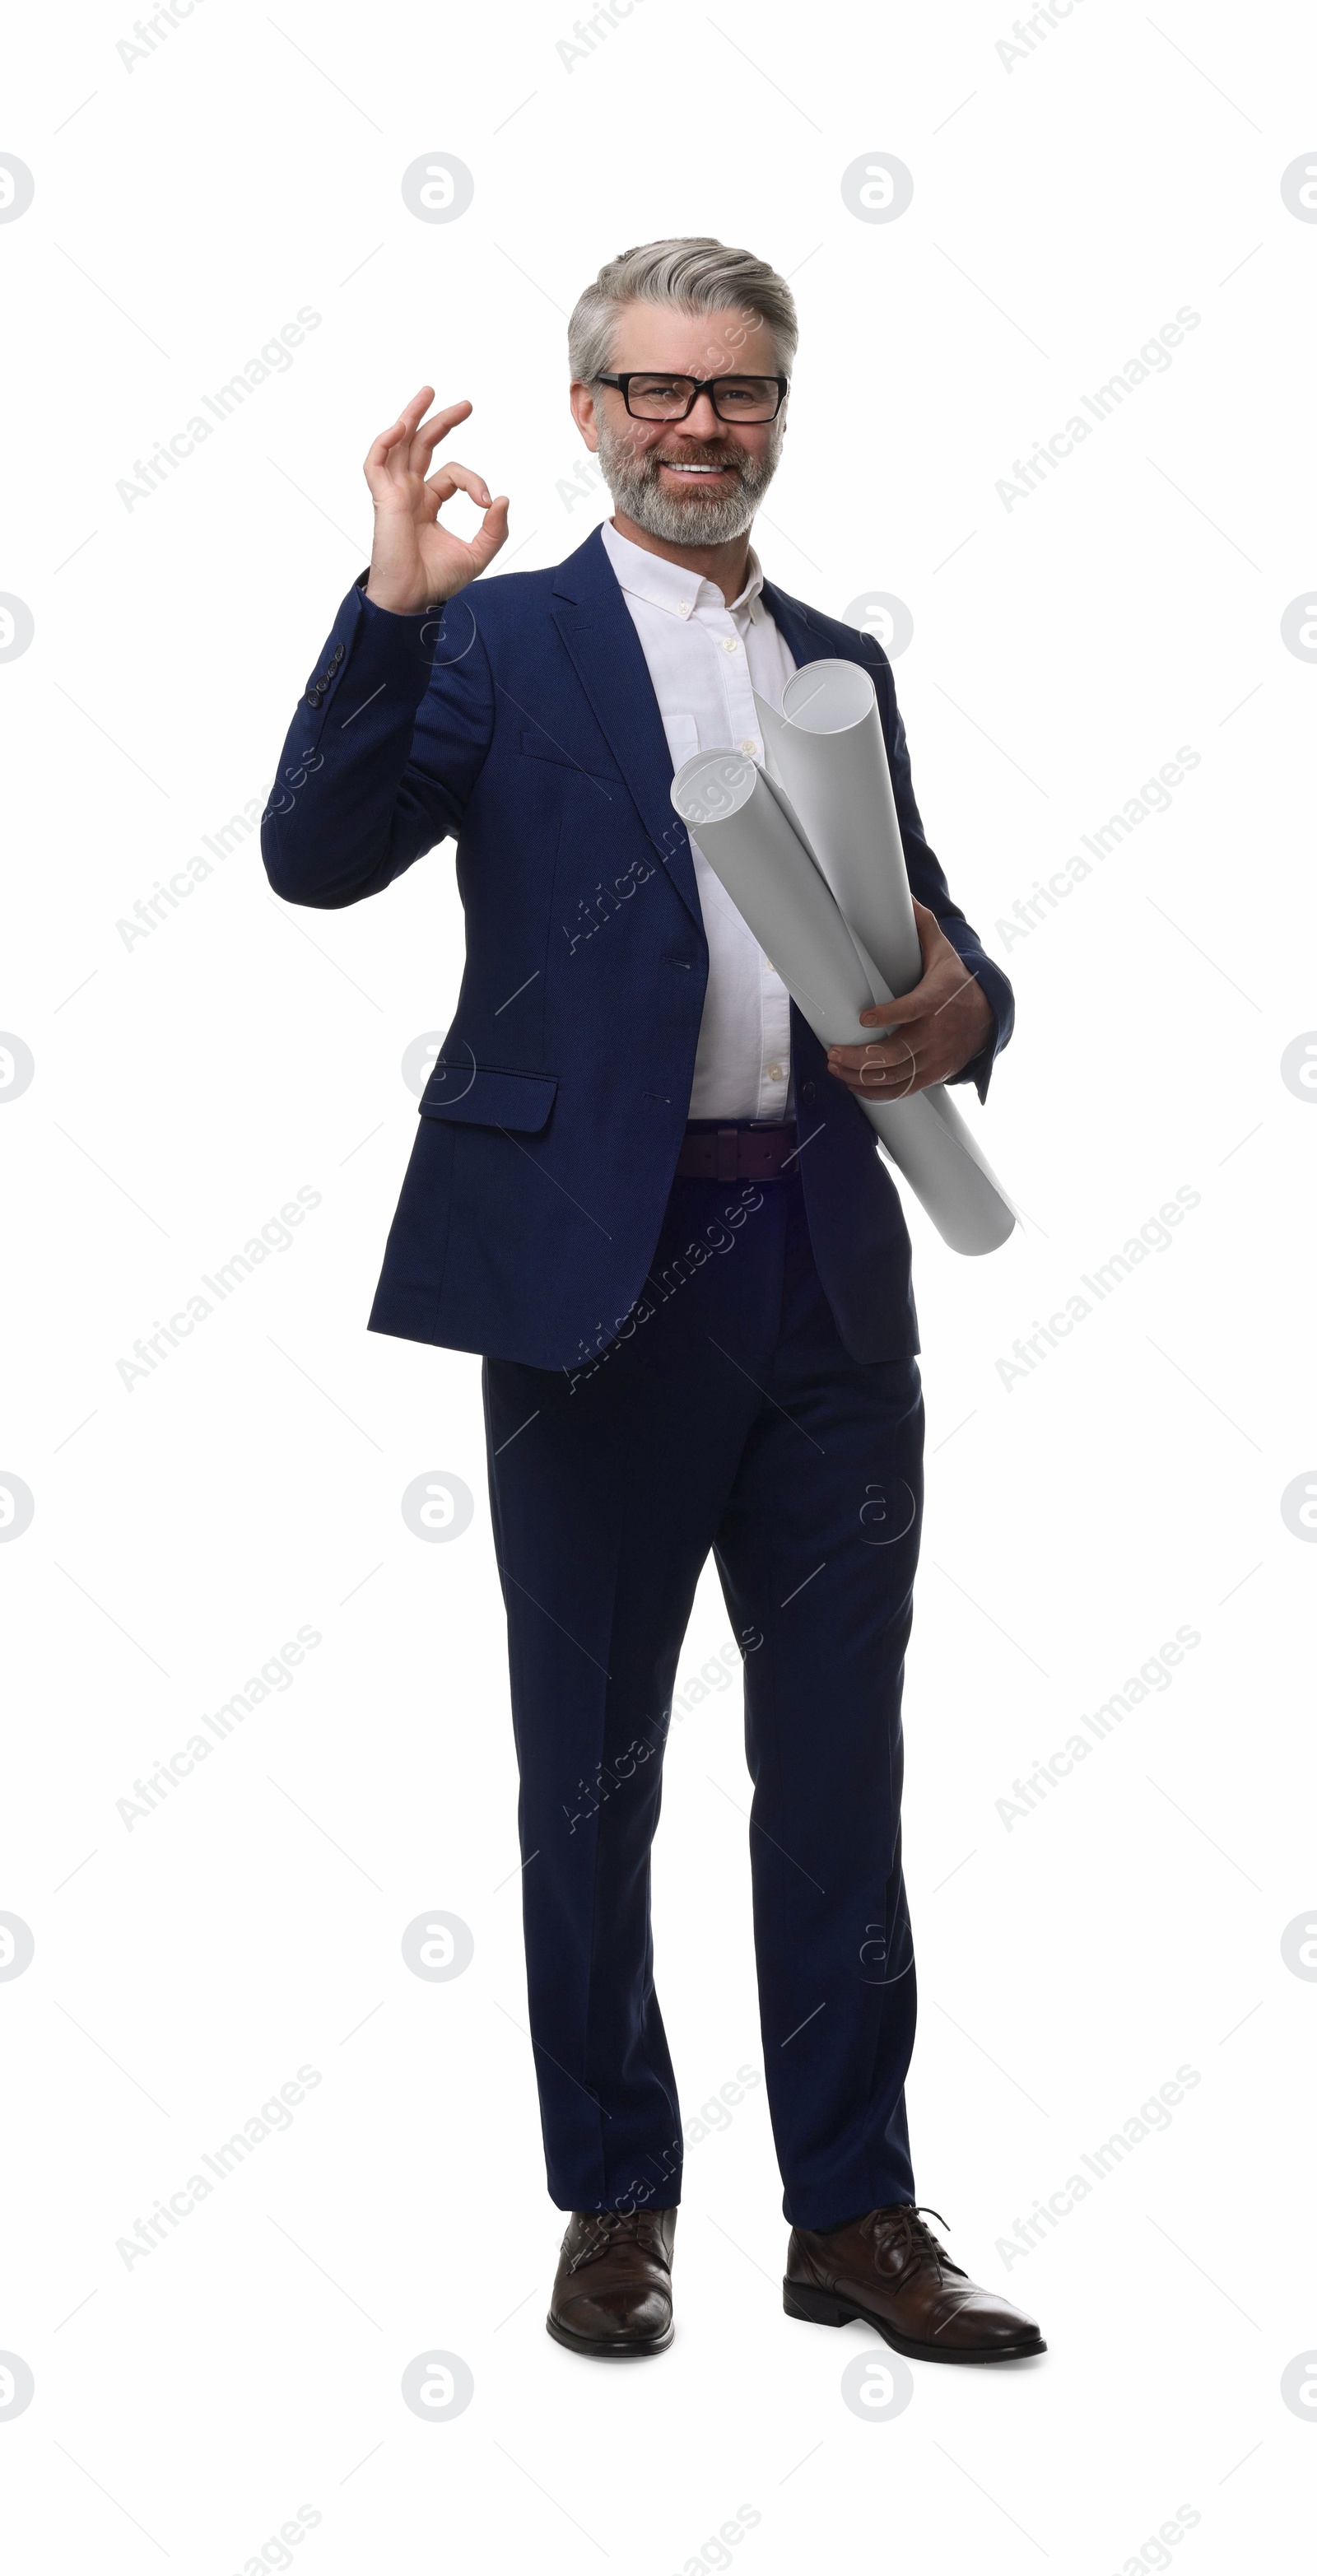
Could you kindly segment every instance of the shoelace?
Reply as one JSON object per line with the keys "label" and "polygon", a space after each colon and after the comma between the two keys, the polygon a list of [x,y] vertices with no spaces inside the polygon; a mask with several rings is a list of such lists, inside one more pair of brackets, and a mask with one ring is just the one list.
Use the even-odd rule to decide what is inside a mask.
{"label": "shoelace", "polygon": [[567,2269],[569,2275],[609,2251],[620,2241],[633,2241],[647,2253],[654,2253],[652,2215],[636,2208],[630,2212],[606,2211],[592,2214],[593,2232],[569,2263]]}
{"label": "shoelace", "polygon": [[[966,2278],[962,2268],[955,2264],[924,2222],[921,2210],[929,2205],[903,2204],[872,2212],[864,2223],[872,2239],[876,2240],[880,2234],[887,2240],[897,2242],[902,2257],[896,2277],[899,2283],[913,2270],[930,2266],[940,2273]],[[945,2227],[948,2223],[940,2213],[928,2206],[928,2214]]]}

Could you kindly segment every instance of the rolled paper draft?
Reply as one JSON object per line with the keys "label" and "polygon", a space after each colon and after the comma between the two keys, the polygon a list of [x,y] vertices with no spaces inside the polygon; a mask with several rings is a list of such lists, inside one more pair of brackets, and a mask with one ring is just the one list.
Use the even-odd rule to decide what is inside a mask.
{"label": "rolled paper draft", "polygon": [[922,979],[923,963],[875,690],[871,675],[856,663],[839,658],[802,664],[785,686],[780,716],[760,698],[755,700],[770,767],[787,792],[811,848],[850,929],[887,981],[887,998],[908,992]]}
{"label": "rolled paper draft", "polygon": [[[819,1039],[825,1045],[873,1042],[860,1017],[873,998],[891,999],[887,985],[863,959],[783,791],[756,762],[731,751],[698,754],[679,769],[670,788],[673,808],[698,838],[699,847]],[[949,1247],[969,1256],[999,1248],[1013,1230],[1016,1213],[953,1105],[927,1090],[901,1102],[855,1096],[881,1143]]]}

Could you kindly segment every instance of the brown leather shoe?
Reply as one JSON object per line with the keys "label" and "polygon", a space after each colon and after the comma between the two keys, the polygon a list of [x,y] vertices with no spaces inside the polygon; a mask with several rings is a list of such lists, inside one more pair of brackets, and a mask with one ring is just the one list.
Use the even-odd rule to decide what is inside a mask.
{"label": "brown leather shoe", "polygon": [[546,2325],[550,2335],[570,2350],[599,2358],[618,2359],[645,2357],[669,2348],[674,2334],[670,2273],[677,2211],[672,2209],[573,2213],[564,2238]]}
{"label": "brown leather shoe", "polygon": [[837,2232],[825,2233],[794,2228],[789,2243],[783,2305],[788,2316],[837,2327],[858,2320],[870,2325],[900,2354],[925,2360],[967,2364],[996,2362],[1039,2354],[1047,2349],[1035,2322],[1003,2298],[979,2288],[950,2259],[913,2204],[878,2208]]}

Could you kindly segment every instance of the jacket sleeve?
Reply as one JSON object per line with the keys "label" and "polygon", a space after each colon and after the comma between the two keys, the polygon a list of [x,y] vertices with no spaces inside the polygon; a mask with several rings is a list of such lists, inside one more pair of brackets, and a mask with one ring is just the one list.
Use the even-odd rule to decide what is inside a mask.
{"label": "jacket sleeve", "polygon": [[912,891],[917,900],[934,912],[944,933],[983,990],[993,1014],[994,1029],[980,1053],[949,1079],[953,1082],[973,1082],[981,1101],[985,1099],[995,1058],[1009,1041],[1014,1021],[1014,990],[1001,968],[985,954],[976,933],[952,898],[944,871],[926,839],[914,792],[904,726],[897,704],[890,661],[875,643],[872,667],[889,761],[896,808]]}
{"label": "jacket sleeve", "polygon": [[423,616],[392,613],[364,597],[364,572],[345,599],[289,729],[261,829],[262,856],[272,889],[288,902],[335,909],[381,891],[426,851],[457,829],[492,738],[494,691],[488,662],[465,591]]}

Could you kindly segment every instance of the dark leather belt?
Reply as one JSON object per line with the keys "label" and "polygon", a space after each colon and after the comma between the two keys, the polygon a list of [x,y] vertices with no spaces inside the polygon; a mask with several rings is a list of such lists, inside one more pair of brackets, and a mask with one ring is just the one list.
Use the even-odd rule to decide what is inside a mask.
{"label": "dark leather belt", "polygon": [[776,1125],[757,1128],[728,1125],[716,1128],[688,1127],[676,1166],[677,1177],[712,1178],[722,1182],[793,1175],[798,1168],[795,1124]]}

